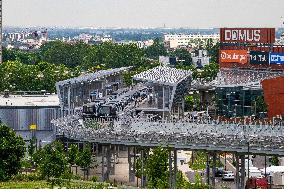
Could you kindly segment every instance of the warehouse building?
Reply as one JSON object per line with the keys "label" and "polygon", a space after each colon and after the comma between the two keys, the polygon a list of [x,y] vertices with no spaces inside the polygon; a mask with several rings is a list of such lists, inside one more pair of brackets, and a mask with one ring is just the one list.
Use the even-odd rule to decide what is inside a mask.
{"label": "warehouse building", "polygon": [[37,144],[40,145],[44,143],[48,143],[54,139],[53,132],[53,126],[50,121],[59,117],[60,115],[60,108],[59,103],[58,96],[54,94],[44,94],[46,93],[38,94],[25,93],[19,94],[8,94],[6,90],[5,94],[0,96],[0,118],[1,122],[5,124],[9,127],[15,130],[17,134],[21,135],[26,142],[33,137],[37,137]]}

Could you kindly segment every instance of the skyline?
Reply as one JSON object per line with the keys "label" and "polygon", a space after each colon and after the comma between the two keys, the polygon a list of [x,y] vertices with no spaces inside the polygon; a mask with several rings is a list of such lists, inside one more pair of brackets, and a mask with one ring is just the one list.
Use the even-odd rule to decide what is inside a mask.
{"label": "skyline", "polygon": [[[120,0],[79,0],[62,0],[58,1],[54,0],[7,0],[3,2],[3,23],[4,27],[10,26],[15,27],[30,27],[34,26],[49,27],[65,27],[69,28],[76,27],[111,28],[156,28],[160,27],[175,28],[198,28],[241,27],[283,27],[284,17],[284,12],[281,12],[284,5],[284,0],[275,0],[268,2],[265,0],[250,0],[249,2],[242,0],[236,2],[233,0],[204,0],[200,1],[192,0]],[[270,14],[271,10],[273,10],[273,14]]]}

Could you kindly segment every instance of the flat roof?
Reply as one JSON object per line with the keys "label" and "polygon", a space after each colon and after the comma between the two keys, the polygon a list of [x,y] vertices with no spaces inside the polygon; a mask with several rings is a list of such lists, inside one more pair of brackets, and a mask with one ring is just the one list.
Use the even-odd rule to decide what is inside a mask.
{"label": "flat roof", "polygon": [[19,107],[17,106],[26,107],[31,107],[36,106],[40,107],[59,106],[59,99],[57,94],[54,94],[50,95],[27,95],[29,96],[21,95],[11,95],[7,98],[4,98],[2,94],[0,97],[0,107],[8,107],[6,108],[13,107]]}
{"label": "flat roof", "polygon": [[178,69],[164,66],[159,66],[154,68],[140,73],[133,76],[133,79],[138,80],[156,83],[160,84],[173,86],[176,85],[185,79],[191,76],[192,72],[187,70]]}

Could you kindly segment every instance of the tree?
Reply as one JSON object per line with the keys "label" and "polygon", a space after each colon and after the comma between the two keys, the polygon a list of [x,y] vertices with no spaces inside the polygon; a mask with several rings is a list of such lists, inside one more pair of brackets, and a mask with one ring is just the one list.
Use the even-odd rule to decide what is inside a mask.
{"label": "tree", "polygon": [[179,189],[179,188],[183,189],[187,189],[191,188],[191,184],[185,179],[183,173],[180,171],[178,171],[177,174],[177,179],[176,184],[177,182],[177,188]]}
{"label": "tree", "polygon": [[30,157],[30,161],[33,165],[33,156],[36,150],[36,142],[37,142],[35,137],[32,137],[29,141],[28,150],[28,154]]}
{"label": "tree", "polygon": [[193,162],[189,162],[189,167],[193,170],[202,170],[206,168],[206,155],[207,157],[206,153],[202,152],[197,152],[196,157]]}
{"label": "tree", "polygon": [[263,94],[262,96],[258,96],[255,100],[256,107],[254,108],[256,108],[256,112],[267,112],[267,105],[264,99],[264,98]]}
{"label": "tree", "polygon": [[175,51],[170,54],[173,56],[178,57],[178,61],[181,62],[179,63],[185,66],[190,66],[192,64],[192,60],[191,55],[186,49],[176,49]]}
{"label": "tree", "polygon": [[16,135],[15,131],[5,125],[1,123],[0,124],[0,179],[1,181],[10,179],[12,175],[18,174],[17,173],[21,167],[21,160],[24,156],[25,150],[25,145],[24,141],[22,137]]}
{"label": "tree", "polygon": [[150,188],[154,188],[165,189],[169,187],[169,164],[168,160],[169,154],[169,150],[165,148],[159,147],[154,149],[153,148],[153,153],[149,155],[148,159],[147,160],[147,169],[146,167],[147,176]]}
{"label": "tree", "polygon": [[56,141],[52,143],[45,146],[41,149],[36,152],[34,156],[35,161],[38,166],[40,172],[43,177],[47,177],[48,181],[52,177],[57,178],[61,178],[67,171],[67,164],[68,164],[67,160],[62,143]]}
{"label": "tree", "polygon": [[211,81],[215,79],[219,71],[219,65],[215,63],[211,63],[209,64],[204,66],[202,70],[196,69],[193,70],[193,74],[192,75],[193,79],[199,79],[203,81]]}
{"label": "tree", "polygon": [[95,162],[92,155],[92,150],[90,144],[85,144],[87,145],[84,145],[83,151],[79,153],[76,160],[76,164],[80,166],[82,169],[83,167],[84,174],[84,179],[87,171],[87,177],[88,179],[89,169],[91,167],[92,163],[94,163]]}
{"label": "tree", "polygon": [[274,156],[276,155],[272,156],[270,161],[272,165],[277,166],[279,165],[279,160],[278,156]]}
{"label": "tree", "polygon": [[152,45],[145,49],[146,58],[147,57],[152,59],[156,59],[156,61],[159,57],[160,56],[166,56],[167,54],[166,48],[164,47],[163,43],[160,42],[159,38],[156,38],[154,41],[153,45]]}
{"label": "tree", "polygon": [[[70,170],[71,170],[71,166],[75,164],[76,163],[76,159],[78,156],[78,149],[77,145],[73,144],[71,144],[70,147],[67,152],[67,160],[70,166]],[[77,167],[76,169],[76,174],[77,172]]]}
{"label": "tree", "polygon": [[209,60],[213,63],[217,63],[218,65],[219,59],[219,54],[220,44],[218,41],[217,43],[213,45],[214,44],[208,45],[206,49],[208,50],[209,55],[211,58],[211,60]]}

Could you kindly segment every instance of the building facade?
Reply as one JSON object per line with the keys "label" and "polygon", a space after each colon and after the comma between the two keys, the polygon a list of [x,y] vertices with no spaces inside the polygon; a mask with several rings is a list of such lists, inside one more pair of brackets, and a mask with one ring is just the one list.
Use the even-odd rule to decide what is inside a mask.
{"label": "building facade", "polygon": [[215,42],[219,40],[219,34],[204,35],[196,34],[184,35],[186,34],[168,34],[164,35],[164,43],[165,47],[169,48],[170,49],[175,49],[181,47],[185,47],[192,44],[194,40],[205,40],[212,39],[214,43]]}
{"label": "building facade", "polygon": [[1,122],[5,124],[9,127],[16,131],[17,134],[22,136],[25,141],[27,141],[33,137],[37,137],[38,145],[40,145],[40,142],[48,142],[53,141],[54,137],[53,132],[53,126],[50,121],[57,118],[60,116],[60,109],[58,97],[54,94],[55,95],[5,95],[0,97],[0,118]]}

